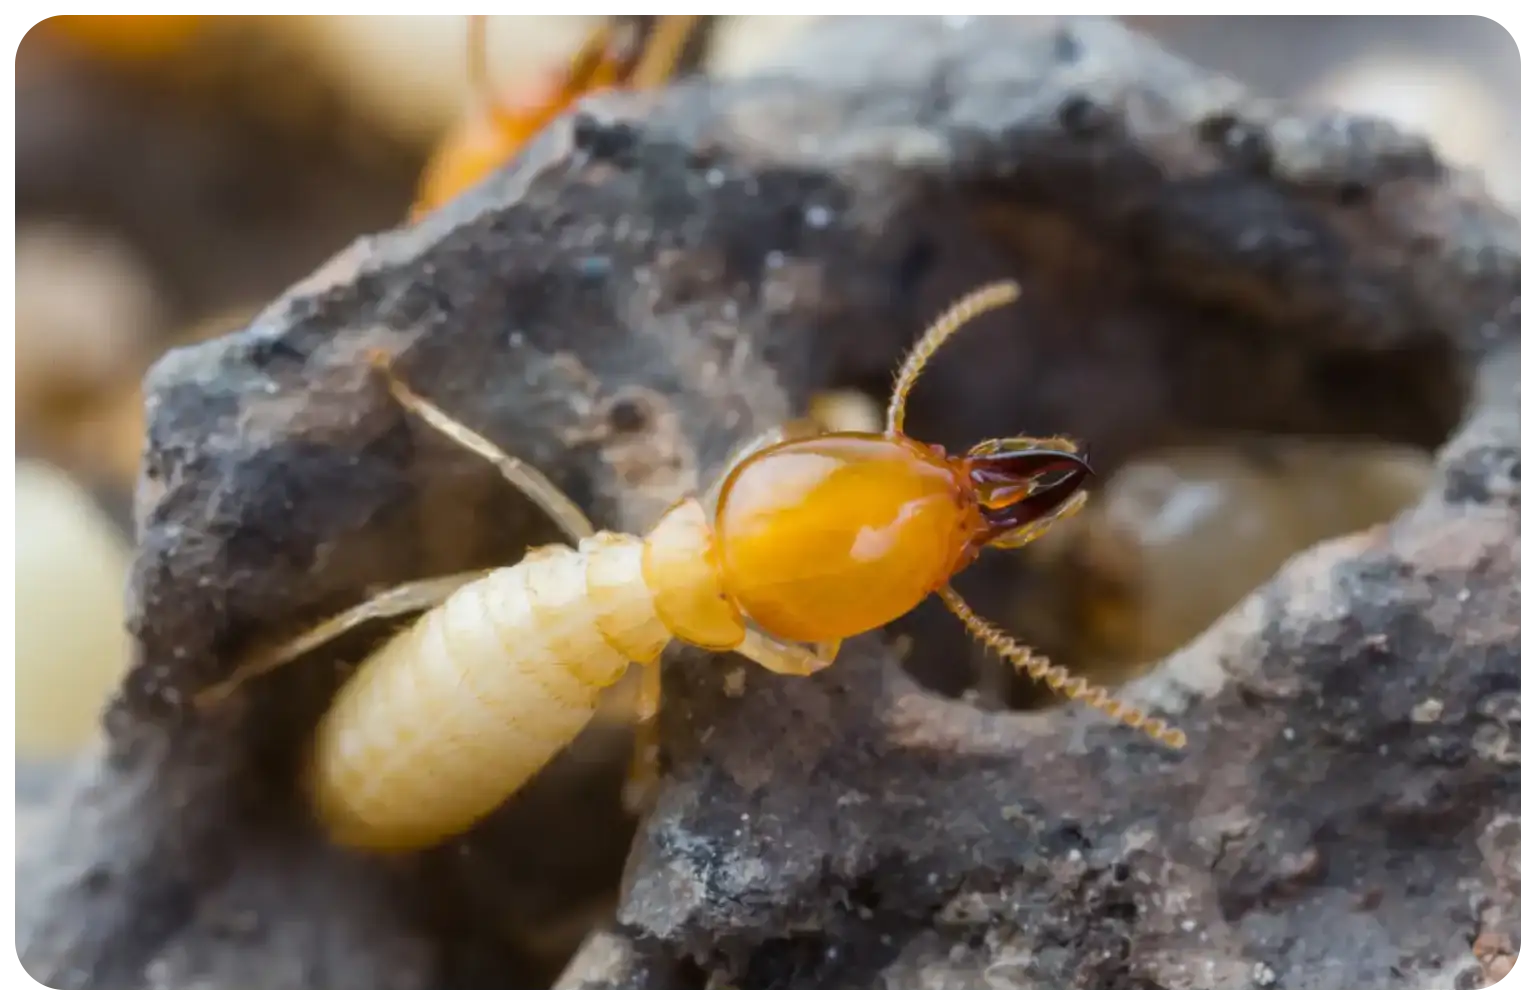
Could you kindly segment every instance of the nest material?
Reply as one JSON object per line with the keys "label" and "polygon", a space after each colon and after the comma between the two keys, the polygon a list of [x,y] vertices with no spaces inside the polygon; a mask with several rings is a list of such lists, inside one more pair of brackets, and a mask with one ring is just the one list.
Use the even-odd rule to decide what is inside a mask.
{"label": "nest material", "polygon": [[[130,612],[138,659],[108,720],[110,744],[18,854],[18,950],[31,973],[55,987],[547,985],[586,924],[620,886],[616,915],[569,964],[562,985],[1356,987],[1479,984],[1518,946],[1519,227],[1444,166],[1426,143],[1377,122],[1262,103],[1104,20],[837,18],[805,34],[788,61],[746,79],[598,98],[551,128],[517,163],[421,226],[360,241],[233,336],[169,354],[148,377],[150,423]],[[342,674],[384,631],[365,631],[262,682],[216,717],[192,715],[186,702],[255,639],[287,634],[392,582],[513,560],[552,531],[490,472],[402,417],[359,360],[371,348],[392,350],[413,387],[551,474],[602,525],[641,532],[671,500],[708,484],[735,443],[804,408],[819,388],[881,382],[923,323],[959,292],[1003,274],[1023,282],[1024,300],[967,330],[915,394],[911,432],[949,446],[1019,429],[1086,437],[1104,470],[1147,448],[1235,430],[1372,436],[1439,448],[1435,486],[1392,525],[1315,547],[1147,679],[1139,694],[1190,732],[1181,756],[1073,708],[1028,716],[986,713],[921,689],[881,633],[850,641],[836,667],[812,679],[780,679],[726,657],[680,650],[669,660],[662,718],[668,775],[635,840],[617,804],[626,737],[600,724],[526,792],[462,840],[404,862],[346,856],[322,844],[293,786],[305,738]],[[958,659],[958,635],[938,625],[933,646]]]}

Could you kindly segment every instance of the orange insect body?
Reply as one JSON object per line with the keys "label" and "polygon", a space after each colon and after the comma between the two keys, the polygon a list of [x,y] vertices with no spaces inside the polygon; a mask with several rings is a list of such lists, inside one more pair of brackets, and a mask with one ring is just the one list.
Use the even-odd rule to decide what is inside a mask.
{"label": "orange insect body", "polygon": [[[802,642],[836,641],[878,628],[906,614],[975,560],[984,547],[1018,545],[1039,532],[1039,520],[1072,500],[1089,473],[1086,463],[1059,440],[994,440],[959,458],[900,434],[845,432],[782,443],[750,456],[730,472],[723,483],[715,529],[724,589],[737,608],[777,637]],[[1040,481],[1053,475],[1058,479],[1047,487]]]}
{"label": "orange insect body", "polygon": [[976,555],[975,541],[986,528],[963,465],[905,437],[849,433],[783,443],[745,460],[724,482],[715,528],[724,587],[738,608],[774,635],[797,641],[814,642],[846,638],[883,625],[907,613]]}

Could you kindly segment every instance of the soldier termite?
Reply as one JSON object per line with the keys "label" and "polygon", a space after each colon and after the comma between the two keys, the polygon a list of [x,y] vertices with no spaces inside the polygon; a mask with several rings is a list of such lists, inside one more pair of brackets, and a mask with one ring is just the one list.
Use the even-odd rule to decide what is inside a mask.
{"label": "soldier termite", "polygon": [[709,494],[676,502],[645,538],[595,530],[575,505],[542,475],[453,420],[383,370],[395,399],[434,428],[493,463],[569,533],[578,545],[537,547],[514,567],[405,584],[319,625],[285,646],[248,663],[206,695],[217,695],[320,645],[364,620],[435,607],[361,663],[322,719],[314,745],[308,784],[315,808],[335,842],[374,851],[424,848],[466,829],[510,797],[577,735],[593,715],[601,692],[619,681],[633,662],[641,665],[639,757],[648,757],[661,692],[659,658],[673,639],[718,652],[733,651],[777,674],[807,676],[833,663],[843,639],[885,626],[936,592],[975,637],[1026,674],[1178,749],[1184,734],[1038,657],[977,615],[948,584],[987,547],[1020,547],[1083,506],[1090,469],[1075,443],[1063,437],[990,439],[953,458],[902,433],[907,395],[934,352],[971,317],[1015,300],[1018,286],[1006,281],[979,288],[952,306],[918,340],[899,371],[882,433],[819,432],[791,423],[746,445]]}
{"label": "soldier termite", "polygon": [[635,40],[621,41],[620,18],[607,18],[590,32],[570,62],[536,94],[511,106],[490,90],[485,15],[470,15],[467,46],[468,74],[475,96],[475,109],[439,147],[423,171],[411,217],[416,221],[483,179],[495,168],[510,160],[525,144],[583,96],[609,87],[646,88],[663,84],[679,69],[685,50],[699,31],[699,15],[651,17],[645,26],[636,26]]}

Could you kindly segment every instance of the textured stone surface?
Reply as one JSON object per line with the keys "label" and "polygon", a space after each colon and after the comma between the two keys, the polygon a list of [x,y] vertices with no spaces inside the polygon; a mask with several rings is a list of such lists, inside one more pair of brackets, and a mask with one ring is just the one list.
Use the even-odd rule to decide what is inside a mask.
{"label": "textured stone surface", "polygon": [[[31,971],[56,985],[541,985],[553,978],[582,927],[619,892],[614,919],[585,943],[561,980],[568,985],[1422,986],[1479,981],[1518,948],[1519,652],[1518,222],[1490,207],[1422,142],[1379,124],[1261,103],[1100,20],[844,19],[817,27],[783,64],[740,82],[598,99],[551,129],[519,163],[423,226],[360,241],[234,336],[169,355],[150,375],[151,421],[130,619],[139,655],[109,720],[110,746],[18,855],[18,948]],[[837,382],[881,386],[908,341],[950,297],[1004,273],[1024,282],[1022,303],[978,322],[918,388],[910,430],[948,445],[1020,429],[1085,436],[1104,470],[1148,447],[1232,429],[1372,435],[1441,449],[1432,493],[1392,525],[1311,549],[1137,689],[1189,730],[1190,748],[1176,756],[1078,710],[992,715],[922,689],[882,633],[851,641],[835,668],[810,680],[777,679],[732,657],[680,652],[670,662],[662,720],[668,775],[634,842],[616,803],[626,737],[600,725],[526,793],[471,834],[422,857],[391,862],[344,857],[319,844],[292,788],[305,737],[341,673],[381,632],[364,631],[264,681],[217,715],[192,715],[184,704],[254,640],[276,638],[389,582],[510,560],[551,531],[486,469],[401,417],[358,362],[367,348],[393,349],[413,386],[548,472],[603,525],[643,531],[670,500],[708,483],[733,443],[804,408],[812,391]],[[955,625],[933,620],[908,661],[931,685],[961,653]],[[1007,577],[977,568],[978,601]]]}

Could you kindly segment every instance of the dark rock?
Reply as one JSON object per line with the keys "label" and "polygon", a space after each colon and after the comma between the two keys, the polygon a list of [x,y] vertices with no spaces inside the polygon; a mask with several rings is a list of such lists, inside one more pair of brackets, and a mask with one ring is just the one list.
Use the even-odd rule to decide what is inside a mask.
{"label": "dark rock", "polygon": [[[585,944],[562,978],[570,986],[1431,986],[1479,978],[1518,945],[1519,223],[1484,202],[1419,139],[1339,115],[1309,116],[1255,100],[1102,20],[838,18],[808,36],[789,62],[750,80],[591,100],[496,178],[418,227],[361,242],[232,337],[169,355],[149,376],[151,424],[130,615],[139,657],[109,718],[110,748],[18,859],[18,948],[31,972],[54,985],[543,986],[560,967],[559,945],[532,942],[531,927],[600,910],[618,884],[617,916]],[[978,321],[917,390],[910,430],[947,446],[1024,428],[1084,436],[1106,471],[1141,449],[1227,430],[1367,435],[1440,448],[1437,488],[1392,525],[1313,548],[1135,690],[1191,734],[1178,756],[1076,708],[1025,716],[984,712],[923,690],[880,633],[849,642],[837,666],[812,680],[779,679],[730,656],[677,653],[662,716],[668,773],[633,845],[616,801],[626,739],[601,725],[486,825],[430,854],[391,863],[343,856],[320,844],[293,788],[304,739],[340,675],[382,632],[371,628],[255,684],[227,711],[198,716],[185,703],[248,648],[396,581],[513,560],[553,531],[479,463],[405,421],[364,371],[364,351],[388,348],[414,387],[553,475],[601,524],[641,532],[671,500],[708,483],[735,442],[796,412],[823,386],[883,381],[914,334],[951,297],[1004,273],[1025,284],[1021,304]],[[911,665],[930,674],[963,657],[953,626],[933,625]]]}

